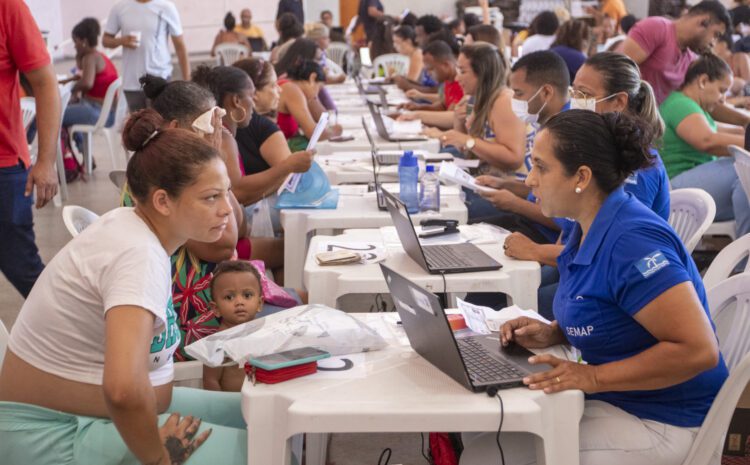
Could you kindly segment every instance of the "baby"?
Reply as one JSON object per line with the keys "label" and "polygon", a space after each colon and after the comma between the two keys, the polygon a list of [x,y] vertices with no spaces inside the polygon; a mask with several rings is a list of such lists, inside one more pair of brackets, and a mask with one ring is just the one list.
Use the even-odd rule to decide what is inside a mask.
{"label": "baby", "polygon": [[[263,307],[263,299],[260,273],[252,264],[246,261],[238,260],[236,261],[224,261],[218,264],[213,273],[213,278],[211,282],[211,292],[212,300],[210,304],[211,309],[220,320],[219,331],[253,320]],[[240,392],[244,380],[245,374],[243,367],[232,366],[212,368],[204,365],[203,374],[203,381],[204,389],[210,390],[233,391]]]}

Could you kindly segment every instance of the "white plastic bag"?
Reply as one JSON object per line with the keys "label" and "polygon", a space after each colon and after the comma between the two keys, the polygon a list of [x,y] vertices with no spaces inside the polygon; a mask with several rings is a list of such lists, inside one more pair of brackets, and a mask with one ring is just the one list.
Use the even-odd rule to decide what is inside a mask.
{"label": "white plastic bag", "polygon": [[274,237],[274,231],[267,197],[254,204],[251,226],[251,237]]}
{"label": "white plastic bag", "polygon": [[213,367],[223,365],[226,356],[241,366],[251,358],[308,346],[329,352],[333,355],[342,355],[383,349],[387,345],[386,341],[373,329],[363,322],[344,312],[321,305],[315,304],[296,307],[216,333],[186,346],[187,353],[207,365]]}

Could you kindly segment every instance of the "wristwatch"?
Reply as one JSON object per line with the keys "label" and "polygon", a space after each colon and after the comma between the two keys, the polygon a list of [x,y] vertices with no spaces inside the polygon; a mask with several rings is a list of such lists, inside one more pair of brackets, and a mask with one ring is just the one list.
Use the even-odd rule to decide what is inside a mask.
{"label": "wristwatch", "polygon": [[466,149],[471,150],[473,149],[476,143],[476,140],[472,137],[471,137],[466,141],[465,145]]}

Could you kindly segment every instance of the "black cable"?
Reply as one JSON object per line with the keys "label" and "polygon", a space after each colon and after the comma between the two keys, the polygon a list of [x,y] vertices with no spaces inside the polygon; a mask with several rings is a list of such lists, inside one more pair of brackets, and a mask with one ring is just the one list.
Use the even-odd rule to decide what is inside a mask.
{"label": "black cable", "polygon": [[421,445],[420,450],[422,457],[426,460],[428,464],[432,465],[433,463],[429,449],[429,442],[428,445],[428,452],[426,455],[424,447],[425,443],[424,433],[420,433],[421,441]]}
{"label": "black cable", "polygon": [[[389,448],[385,448],[381,453],[381,454],[378,460],[378,465],[389,465],[392,452],[393,451]],[[384,456],[385,458],[385,462],[383,462]]]}
{"label": "black cable", "polygon": [[500,453],[501,465],[505,465],[504,453],[501,444],[500,439],[501,431],[504,419],[504,408],[503,401],[498,391],[494,394],[498,398],[500,405],[500,421],[496,436],[496,442]]}
{"label": "black cable", "polygon": [[447,308],[449,303],[448,302],[447,285],[446,281],[445,272],[441,270],[440,274],[442,278],[443,282],[443,292],[441,298],[443,306],[443,308]]}

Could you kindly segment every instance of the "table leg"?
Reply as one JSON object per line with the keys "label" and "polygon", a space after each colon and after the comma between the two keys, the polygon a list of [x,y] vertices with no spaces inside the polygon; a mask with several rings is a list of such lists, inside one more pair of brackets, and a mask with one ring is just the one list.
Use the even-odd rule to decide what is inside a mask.
{"label": "table leg", "polygon": [[541,281],[540,273],[536,273],[533,278],[524,273],[523,275],[523,279],[511,279],[510,288],[507,293],[512,300],[512,303],[524,309],[538,310],[538,291]]}
{"label": "table leg", "polygon": [[327,446],[330,435],[326,433],[317,434],[309,433],[305,435],[306,449],[306,465],[326,465]]}
{"label": "table leg", "polygon": [[248,423],[248,465],[289,465],[291,460],[292,438],[287,438],[280,434],[275,434],[274,428],[269,428],[268,422],[261,421]]}
{"label": "table leg", "polygon": [[285,286],[293,288],[302,288],[304,262],[306,257],[307,245],[307,239],[306,216],[293,212],[286,214],[282,211],[282,226],[284,230],[285,237],[284,244],[284,268]]}
{"label": "table leg", "polygon": [[579,436],[580,422],[583,412],[584,404],[582,399],[574,401],[555,401],[550,399],[541,406],[545,414],[544,430],[541,437],[535,436],[538,465],[580,465],[580,450]]}

